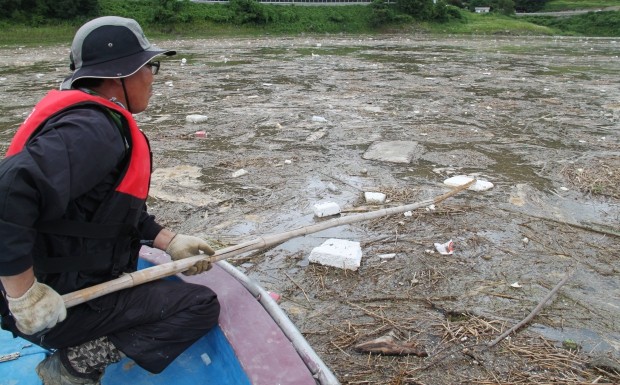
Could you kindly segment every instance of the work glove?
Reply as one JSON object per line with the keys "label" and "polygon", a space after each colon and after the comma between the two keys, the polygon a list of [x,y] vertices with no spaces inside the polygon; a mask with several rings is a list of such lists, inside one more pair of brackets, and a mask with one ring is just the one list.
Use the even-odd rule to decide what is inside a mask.
{"label": "work glove", "polygon": [[[197,237],[180,234],[176,234],[171,241],[165,251],[171,256],[172,260],[178,260],[198,255],[202,252],[208,255],[214,255],[215,251],[203,240]],[[208,271],[212,267],[211,262],[207,259],[198,262],[182,274],[187,275],[193,275]]]}
{"label": "work glove", "polygon": [[6,297],[9,309],[13,316],[16,322],[17,329],[27,335],[32,335],[46,329],[51,328],[66,318],[66,308],[62,297],[50,287],[44,284],[40,283],[35,279],[33,284],[20,298],[13,298],[7,295]]}

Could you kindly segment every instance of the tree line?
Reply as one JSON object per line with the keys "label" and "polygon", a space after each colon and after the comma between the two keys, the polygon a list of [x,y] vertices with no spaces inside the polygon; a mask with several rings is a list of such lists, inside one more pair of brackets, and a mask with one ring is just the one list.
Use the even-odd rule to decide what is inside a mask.
{"label": "tree line", "polygon": [[[101,0],[0,0],[0,19],[31,24],[37,24],[52,20],[78,20],[99,15],[101,10]],[[542,10],[548,0],[407,0],[396,0],[395,5],[388,5],[382,0],[375,0],[375,8],[379,11],[392,7],[419,20],[440,20],[450,17],[449,8],[446,10],[445,4],[459,8],[473,10],[477,7],[490,7],[491,11],[506,14],[512,14],[516,12],[534,12]],[[163,21],[173,18],[188,0],[141,0],[148,3],[152,10],[152,21]],[[241,10],[246,10],[253,7],[254,0],[231,0],[232,6]],[[132,0],[125,0],[126,6],[131,7]]]}

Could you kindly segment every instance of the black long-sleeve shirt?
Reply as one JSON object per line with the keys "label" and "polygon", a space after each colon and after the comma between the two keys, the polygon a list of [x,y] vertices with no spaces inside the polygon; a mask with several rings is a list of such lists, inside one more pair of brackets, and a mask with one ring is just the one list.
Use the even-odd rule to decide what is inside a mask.
{"label": "black long-sleeve shirt", "polygon": [[[126,149],[125,142],[118,127],[105,111],[91,107],[80,107],[66,111],[48,121],[37,136],[26,145],[22,151],[0,162],[0,276],[17,275],[33,265],[32,252],[37,235],[36,223],[55,219],[66,214],[73,218],[88,220],[115,184],[120,174]],[[142,239],[152,240],[162,228],[144,207],[138,226]]]}

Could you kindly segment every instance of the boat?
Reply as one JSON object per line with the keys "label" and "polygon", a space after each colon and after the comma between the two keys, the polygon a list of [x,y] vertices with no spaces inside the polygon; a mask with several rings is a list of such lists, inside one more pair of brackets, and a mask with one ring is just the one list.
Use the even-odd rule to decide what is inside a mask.
{"label": "boat", "polygon": [[[208,272],[194,276],[176,275],[165,279],[180,279],[185,281],[210,286],[218,295],[221,311],[218,325],[189,348],[160,374],[152,374],[142,369],[127,357],[107,368],[101,381],[102,385],[171,385],[327,385],[340,385],[339,381],[310,345],[277,303],[273,295],[229,263],[223,260],[216,263]],[[52,352],[19,338],[14,338],[10,332],[2,330],[0,334],[0,385],[42,385],[35,371],[36,365]],[[143,246],[140,253],[139,269],[169,262],[169,258],[163,251]]]}

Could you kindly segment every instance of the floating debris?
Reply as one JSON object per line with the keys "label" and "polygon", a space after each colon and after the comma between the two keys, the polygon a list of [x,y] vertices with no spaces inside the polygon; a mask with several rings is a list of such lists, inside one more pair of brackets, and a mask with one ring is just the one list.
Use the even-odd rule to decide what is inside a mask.
{"label": "floating debris", "polygon": [[359,268],[361,263],[362,251],[359,242],[331,238],[327,240],[321,245],[313,249],[309,257],[310,262],[318,263],[323,265],[356,271]]}
{"label": "floating debris", "polygon": [[335,202],[321,202],[323,203],[318,203],[313,206],[315,216],[320,217],[332,216],[335,215],[340,214],[341,210],[339,205]]}
{"label": "floating debris", "polygon": [[186,121],[192,123],[202,123],[207,121],[208,120],[208,116],[204,115],[194,114],[190,115],[187,115],[186,117]]}
{"label": "floating debris", "polygon": [[235,178],[243,176],[249,173],[244,169],[240,169],[232,173],[232,178]]}
{"label": "floating debris", "polygon": [[421,357],[427,357],[428,355],[424,348],[419,347],[414,341],[405,342],[396,340],[392,333],[388,334],[388,335],[372,340],[355,345],[354,350],[359,352],[380,354],[385,355],[413,355]]}
{"label": "floating debris", "polygon": [[386,194],[378,192],[365,192],[364,194],[366,202],[366,203],[371,204],[381,204],[385,203],[386,198]]}
{"label": "floating debris", "polygon": [[[443,183],[449,186],[456,187],[460,186],[469,182],[474,179],[474,177],[463,175],[459,175],[446,179]],[[485,191],[490,189],[494,187],[493,183],[480,179],[476,178],[476,183],[469,187],[468,190],[477,191]]]}
{"label": "floating debris", "polygon": [[442,244],[438,243],[434,243],[434,245],[436,249],[440,254],[445,255],[450,255],[454,253],[454,244],[452,240],[450,240],[447,242]]}

